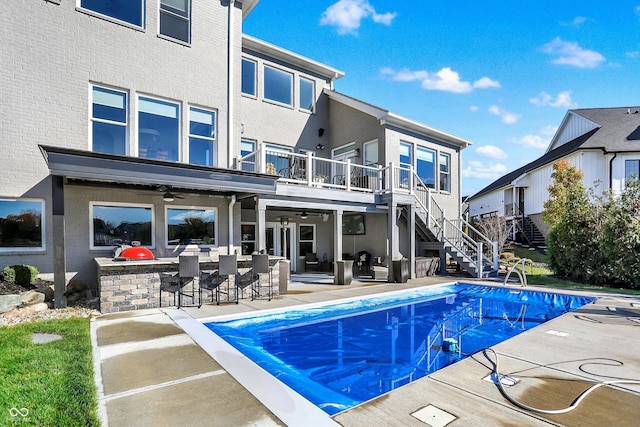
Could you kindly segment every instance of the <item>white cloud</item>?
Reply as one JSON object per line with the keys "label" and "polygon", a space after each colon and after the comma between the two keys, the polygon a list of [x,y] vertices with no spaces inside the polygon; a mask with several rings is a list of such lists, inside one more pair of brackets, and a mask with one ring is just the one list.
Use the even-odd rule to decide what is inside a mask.
{"label": "white cloud", "polygon": [[473,105],[469,107],[469,109],[471,112],[475,112],[479,111],[480,108],[478,107],[479,106]]}
{"label": "white cloud", "polygon": [[478,80],[473,83],[473,87],[482,89],[487,88],[500,88],[501,86],[499,82],[495,80],[493,80],[488,77],[482,77],[482,78]]}
{"label": "white cloud", "polygon": [[588,20],[586,17],[580,16],[576,16],[572,21],[566,22],[567,21],[560,22],[561,25],[568,26],[573,26],[577,28],[578,28]]}
{"label": "white cloud", "polygon": [[558,129],[558,127],[556,126],[551,125],[547,125],[540,130],[540,134],[546,136],[554,136]]}
{"label": "white cloud", "polygon": [[336,27],[338,34],[346,34],[350,33],[355,34],[360,27],[362,20],[370,17],[376,23],[389,26],[397,15],[394,11],[382,14],[377,13],[368,0],[340,0],[328,7],[324,12],[321,18],[320,24]]}
{"label": "white cloud", "polygon": [[415,81],[420,81],[423,88],[427,90],[436,90],[455,93],[468,93],[472,91],[476,88],[480,89],[489,88],[500,87],[500,83],[487,77],[483,77],[472,84],[472,83],[460,79],[460,74],[449,67],[445,67],[434,73],[423,70],[415,71],[405,69],[397,71],[391,68],[387,67],[380,70],[381,74],[390,76],[393,80],[406,82]]}
{"label": "white cloud", "polygon": [[494,180],[505,174],[507,169],[502,163],[488,164],[478,161],[468,161],[466,166],[462,172],[462,176],[466,178],[472,178],[479,179]]}
{"label": "white cloud", "polygon": [[640,51],[630,51],[626,53],[627,57],[634,59],[638,59],[636,58],[640,57]]}
{"label": "white cloud", "polygon": [[491,145],[486,145],[478,147],[475,152],[486,157],[497,159],[504,159],[508,157],[506,153],[498,147]]}
{"label": "white cloud", "polygon": [[491,105],[488,110],[490,113],[500,117],[501,121],[506,124],[515,124],[521,117],[521,115],[507,111],[507,110],[503,109],[496,105]]}
{"label": "white cloud", "polygon": [[561,108],[572,109],[577,108],[577,104],[571,100],[571,91],[563,91],[558,94],[554,100],[552,96],[546,92],[542,92],[536,97],[530,99],[530,103],[537,106],[541,107],[545,106],[549,106],[557,108]]}
{"label": "white cloud", "polygon": [[601,62],[605,61],[604,56],[595,51],[581,48],[576,42],[568,42],[562,41],[558,36],[556,38],[542,47],[543,52],[555,57],[552,61],[552,63],[573,66],[581,68],[596,68]]}

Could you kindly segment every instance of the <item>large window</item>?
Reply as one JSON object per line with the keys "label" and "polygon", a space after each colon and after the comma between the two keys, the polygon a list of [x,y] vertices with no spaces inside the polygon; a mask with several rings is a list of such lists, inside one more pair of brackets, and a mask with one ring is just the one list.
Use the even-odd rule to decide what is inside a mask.
{"label": "large window", "polygon": [[242,250],[242,255],[249,255],[253,254],[256,250],[255,242],[256,240],[256,228],[255,224],[251,223],[244,224],[244,222],[241,226],[242,234],[241,244]]}
{"label": "large window", "polygon": [[179,161],[180,127],[180,106],[176,103],[140,96],[138,104],[139,111],[138,116],[138,147],[139,157],[161,160]]}
{"label": "large window", "polygon": [[409,184],[409,169],[411,169],[413,165],[412,156],[412,145],[407,143],[402,143],[402,141],[399,145],[400,154],[399,159],[400,164],[399,181],[399,185],[406,188]]}
{"label": "large window", "polygon": [[92,203],[91,208],[92,223],[91,226],[91,248],[112,247],[119,244],[130,244],[135,241],[139,242],[144,246],[153,246],[152,232],[153,224],[153,211],[151,206],[117,204],[113,203],[108,205],[104,204]]}
{"label": "large window", "polygon": [[310,111],[314,111],[315,97],[315,81],[301,77],[299,79],[299,108],[303,110]]}
{"label": "large window", "polygon": [[160,26],[159,28],[160,34],[188,43],[190,42],[190,0],[160,0]]}
{"label": "large window", "polygon": [[216,162],[216,113],[198,108],[190,107],[189,147],[189,163],[206,166],[215,166]]}
{"label": "large window", "polygon": [[172,207],[166,209],[167,235],[167,246],[174,246],[194,244],[199,245],[216,245],[216,210],[211,208],[188,208]]}
{"label": "large window", "polygon": [[92,86],[91,91],[91,142],[93,151],[97,152],[122,155],[126,155],[127,127],[128,116],[127,111],[127,93],[122,91],[115,90],[97,86]]}
{"label": "large window", "polygon": [[625,160],[625,179],[636,179],[640,178],[640,160]]}
{"label": "large window", "polygon": [[450,172],[450,154],[440,153],[439,158],[439,190],[449,192],[451,191]]}
{"label": "large window", "polygon": [[435,188],[435,151],[421,147],[417,147],[416,152],[416,172],[418,176],[427,187]]}
{"label": "large window", "polygon": [[247,95],[256,96],[256,62],[242,58],[242,93]]}
{"label": "large window", "polygon": [[293,105],[293,74],[265,65],[264,68],[264,98],[272,101],[291,106]]}
{"label": "large window", "polygon": [[[257,172],[256,168],[257,160],[255,152],[255,141],[243,139],[241,141],[241,157],[243,158],[242,167],[242,171]],[[248,156],[253,153],[255,153],[252,156]]]}
{"label": "large window", "polygon": [[363,162],[365,166],[373,166],[378,164],[378,141],[374,140],[363,144],[364,156],[363,155],[364,162]]}
{"label": "large window", "polygon": [[80,7],[100,14],[121,21],[140,27],[144,27],[144,8],[145,0],[80,0]]}
{"label": "large window", "polygon": [[44,250],[44,223],[43,225],[44,202],[39,200],[9,199],[0,199],[0,251],[33,250]]}
{"label": "large window", "polygon": [[304,256],[308,253],[315,253],[315,225],[299,225],[299,256]]}

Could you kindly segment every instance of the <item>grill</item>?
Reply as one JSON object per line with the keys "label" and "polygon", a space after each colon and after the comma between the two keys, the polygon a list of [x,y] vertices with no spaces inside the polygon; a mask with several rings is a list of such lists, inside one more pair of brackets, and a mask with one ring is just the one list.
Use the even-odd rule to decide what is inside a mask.
{"label": "grill", "polygon": [[127,247],[118,252],[114,258],[115,261],[128,261],[145,260],[149,260],[154,259],[153,253],[148,249],[144,247]]}

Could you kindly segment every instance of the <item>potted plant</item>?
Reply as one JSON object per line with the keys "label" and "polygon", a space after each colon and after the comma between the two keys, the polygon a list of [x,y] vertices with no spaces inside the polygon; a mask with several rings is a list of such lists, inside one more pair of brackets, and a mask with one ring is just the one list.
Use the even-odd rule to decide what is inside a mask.
{"label": "potted plant", "polygon": [[326,182],[327,176],[324,175],[319,173],[316,173],[313,177],[313,181],[316,183],[322,183]]}

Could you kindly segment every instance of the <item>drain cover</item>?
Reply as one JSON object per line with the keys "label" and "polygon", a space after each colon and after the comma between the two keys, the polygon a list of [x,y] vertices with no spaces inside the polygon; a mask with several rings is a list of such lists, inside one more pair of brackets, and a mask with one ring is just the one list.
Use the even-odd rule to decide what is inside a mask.
{"label": "drain cover", "polygon": [[447,412],[432,405],[427,406],[411,414],[415,418],[427,424],[432,427],[443,427],[455,420],[456,418],[455,416]]}

